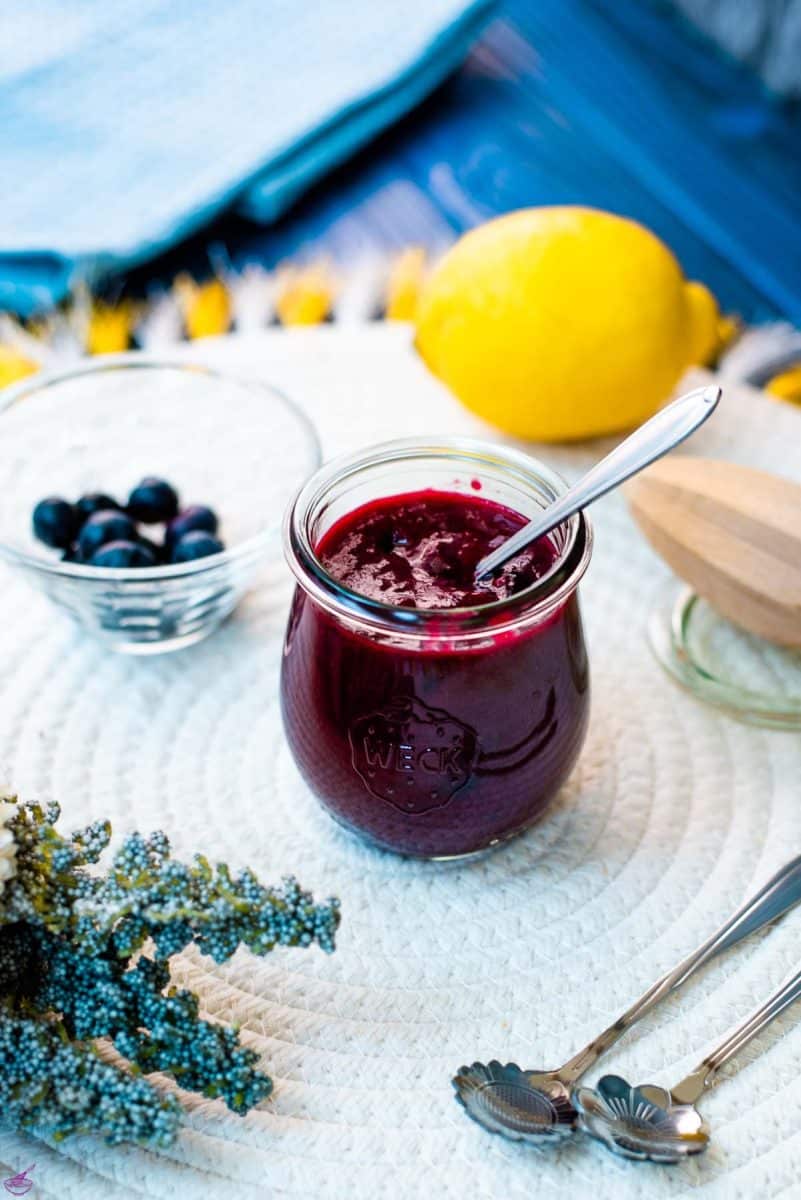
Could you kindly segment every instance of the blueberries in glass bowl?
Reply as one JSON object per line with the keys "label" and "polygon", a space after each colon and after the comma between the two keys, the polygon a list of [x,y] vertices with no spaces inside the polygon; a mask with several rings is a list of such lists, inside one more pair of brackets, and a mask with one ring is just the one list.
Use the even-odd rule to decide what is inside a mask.
{"label": "blueberries in glass bowl", "polygon": [[[139,568],[188,563],[223,552],[224,544],[217,535],[219,523],[216,513],[208,506],[197,504],[180,509],[178,492],[167,480],[148,475],[131,491],[127,505],[123,508],[108,494],[101,492],[86,493],[73,504],[58,496],[48,497],[37,504],[33,514],[33,530],[36,537],[52,548],[61,550],[63,561],[105,568]],[[141,533],[139,523],[146,525],[164,524],[164,534],[161,542]]]}
{"label": "blueberries in glass bowl", "polygon": [[202,505],[192,505],[185,508],[167,524],[165,531],[165,546],[169,548],[174,546],[187,534],[194,531],[202,531],[213,535],[217,533],[218,527],[218,518],[212,509]]}
{"label": "blueberries in glass bowl", "polygon": [[188,532],[176,542],[172,549],[171,556],[171,561],[176,564],[194,561],[198,559],[222,552],[224,548],[223,543],[214,535],[202,530],[193,530]]}
{"label": "blueberries in glass bowl", "polygon": [[151,565],[163,565],[169,561],[169,555],[164,545],[140,533],[137,539],[137,544],[145,549],[152,555],[154,561]]}
{"label": "blueberries in glass bowl", "polygon": [[53,496],[42,499],[35,507],[32,518],[34,535],[47,546],[66,550],[70,546],[79,527],[78,517],[72,505],[61,497]]}
{"label": "blueberries in glass bowl", "polygon": [[122,507],[117,501],[107,494],[99,492],[85,493],[74,505],[80,526],[93,514],[100,511],[121,511]]}
{"label": "blueberries in glass bowl", "polygon": [[110,510],[102,510],[92,514],[82,525],[77,537],[77,549],[83,561],[90,561],[93,556],[105,543],[121,540],[135,542],[138,536],[136,527],[132,520],[123,513]]}
{"label": "blueberries in glass bowl", "polygon": [[161,523],[169,521],[177,515],[179,506],[178,494],[167,481],[154,476],[147,476],[131,491],[126,510],[135,520],[147,524]]}
{"label": "blueberries in glass bowl", "polygon": [[151,567],[158,565],[158,560],[154,553],[143,543],[120,539],[108,542],[100,547],[89,560],[91,566],[118,568]]}

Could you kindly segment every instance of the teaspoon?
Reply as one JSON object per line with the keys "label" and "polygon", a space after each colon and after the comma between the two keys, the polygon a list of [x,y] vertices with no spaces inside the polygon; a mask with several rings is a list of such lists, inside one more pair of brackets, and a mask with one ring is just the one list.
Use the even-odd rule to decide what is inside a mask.
{"label": "teaspoon", "polygon": [[575,1127],[577,1115],[571,1096],[571,1088],[626,1031],[712,958],[777,919],[801,899],[801,855],[789,862],[740,908],[708,939],[674,968],[657,981],[615,1022],[563,1066],[555,1070],[523,1070],[514,1063],[502,1064],[496,1060],[461,1067],[452,1081],[458,1101],[472,1118],[489,1130],[515,1140],[535,1142],[570,1134]]}
{"label": "teaspoon", "polygon": [[478,563],[475,569],[476,579],[489,574],[532,542],[550,532],[564,521],[664,455],[691,435],[714,412],[722,393],[719,387],[711,385],[688,392],[660,410],[598,463],[565,493]]}
{"label": "teaspoon", "polygon": [[578,1114],[578,1127],[618,1155],[631,1159],[673,1164],[706,1150],[710,1139],[709,1127],[695,1108],[695,1103],[713,1083],[722,1067],[786,1008],[801,996],[801,970],[750,1015],[750,1016],[674,1088],[668,1090],[652,1085],[632,1086],[619,1076],[605,1075],[594,1088],[582,1087],[575,1089],[573,1098]]}

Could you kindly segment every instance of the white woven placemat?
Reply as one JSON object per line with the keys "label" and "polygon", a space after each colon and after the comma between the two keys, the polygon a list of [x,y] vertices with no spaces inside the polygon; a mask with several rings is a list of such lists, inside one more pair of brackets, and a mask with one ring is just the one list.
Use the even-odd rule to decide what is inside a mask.
{"label": "white woven placemat", "polygon": [[[344,917],[336,955],[282,950],[263,962],[242,953],[221,970],[193,954],[180,961],[179,976],[200,991],[208,1014],[241,1022],[246,1040],[260,1050],[276,1083],[274,1098],[242,1120],[215,1103],[189,1098],[186,1128],[171,1153],[158,1155],[81,1138],[54,1149],[32,1139],[0,1132],[0,1160],[12,1173],[34,1163],[35,1195],[43,1197],[305,1198],[594,1196],[595,1200],[700,1195],[706,1200],[799,1195],[801,1176],[801,1011],[791,1010],[743,1054],[737,1070],[703,1101],[715,1140],[707,1156],[674,1169],[621,1163],[581,1140],[539,1152],[486,1134],[455,1106],[449,1082],[454,1068],[475,1058],[512,1058],[529,1067],[556,1066],[593,1036],[787,858],[801,850],[801,738],[744,727],[697,704],[664,677],[646,649],[642,623],[667,574],[634,531],[620,496],[596,507],[596,555],[582,590],[595,688],[591,729],[581,762],[551,813],[528,835],[480,862],[459,869],[408,862],[364,848],[324,816],[297,775],[282,737],[276,685],[286,596],[255,593],[225,628],[201,646],[153,660],[130,660],[102,650],[4,571],[0,592],[0,762],[23,796],[58,799],[67,825],[110,814],[117,830],[162,827],[184,855],[198,848],[273,879],[290,870],[321,895],[340,895]],[[398,433],[485,432],[426,374],[400,327],[351,332],[327,329],[207,343],[194,354],[262,374],[290,392],[318,420],[327,454]],[[710,967],[627,1038],[602,1064],[637,1080],[673,1083],[801,960],[801,911]],[[733,391],[692,448],[801,476],[801,413],[754,393]],[[598,446],[541,451],[550,462],[573,475],[601,452]]]}

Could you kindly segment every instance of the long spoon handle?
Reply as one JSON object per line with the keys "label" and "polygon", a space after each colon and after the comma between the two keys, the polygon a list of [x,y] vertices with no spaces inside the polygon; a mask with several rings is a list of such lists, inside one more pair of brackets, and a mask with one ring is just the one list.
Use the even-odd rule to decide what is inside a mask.
{"label": "long spoon handle", "polygon": [[801,970],[760,1006],[731,1034],[670,1092],[676,1103],[694,1103],[712,1083],[719,1070],[750,1041],[777,1017],[780,1013],[801,996]]}
{"label": "long spoon handle", "polygon": [[714,412],[721,395],[721,389],[716,386],[707,386],[687,393],[663,408],[598,463],[560,498],[477,564],[476,578],[490,573],[534,541],[548,533],[568,518],[652,463],[689,437]]}
{"label": "long spoon handle", "polygon": [[561,1068],[557,1075],[567,1085],[573,1084],[634,1024],[648,1013],[668,994],[678,988],[713,957],[736,944],[757,930],[774,921],[801,900],[801,855],[789,862],[740,908],[708,939],[670,971],[658,980],[615,1022]]}

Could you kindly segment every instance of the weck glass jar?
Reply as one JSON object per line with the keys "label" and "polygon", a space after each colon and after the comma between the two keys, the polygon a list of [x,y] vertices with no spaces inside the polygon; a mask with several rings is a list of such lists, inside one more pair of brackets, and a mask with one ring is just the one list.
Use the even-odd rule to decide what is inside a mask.
{"label": "weck glass jar", "polygon": [[325,465],[303,487],[288,511],[284,532],[286,557],[297,581],[283,652],[281,695],[286,736],[301,773],[332,818],[377,846],[418,858],[451,859],[479,853],[522,832],[541,815],[573,767],[585,737],[589,702],[589,671],[576,589],[591,556],[591,528],[581,513],[551,533],[554,560],[544,576],[519,593],[481,605],[437,610],[391,605],[351,590],[327,571],[318,553],[322,538],[342,517],[375,501],[431,490],[468,497],[477,495],[529,518],[564,492],[565,482],[541,463],[513,449],[465,439],[409,440],[387,443]]}

